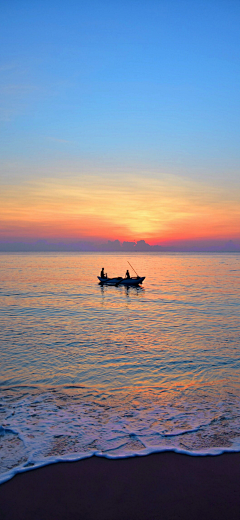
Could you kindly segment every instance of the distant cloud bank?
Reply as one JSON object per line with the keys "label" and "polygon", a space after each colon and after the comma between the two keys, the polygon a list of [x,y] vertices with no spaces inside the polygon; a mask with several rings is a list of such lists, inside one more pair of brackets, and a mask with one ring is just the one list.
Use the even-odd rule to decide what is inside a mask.
{"label": "distant cloud bank", "polygon": [[86,241],[59,241],[43,240],[17,241],[0,241],[0,252],[18,253],[19,252],[111,252],[122,253],[157,252],[240,252],[240,241],[225,240],[219,241],[180,241],[169,244],[161,245],[150,245],[145,240],[131,241],[108,240],[107,242],[101,243]]}

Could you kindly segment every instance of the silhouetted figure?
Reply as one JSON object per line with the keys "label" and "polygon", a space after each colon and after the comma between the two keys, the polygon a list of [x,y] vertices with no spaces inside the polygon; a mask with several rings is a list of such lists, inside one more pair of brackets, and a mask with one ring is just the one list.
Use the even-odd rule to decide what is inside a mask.
{"label": "silhouetted figure", "polygon": [[107,276],[104,272],[104,268],[102,268],[100,275],[101,278],[106,278]]}
{"label": "silhouetted figure", "polygon": [[130,275],[128,270],[127,269],[125,276],[126,278],[130,278]]}

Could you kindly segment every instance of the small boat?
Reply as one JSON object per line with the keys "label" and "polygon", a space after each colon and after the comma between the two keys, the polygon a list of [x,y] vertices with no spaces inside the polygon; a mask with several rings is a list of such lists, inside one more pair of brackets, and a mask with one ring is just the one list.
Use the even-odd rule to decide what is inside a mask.
{"label": "small boat", "polygon": [[100,284],[111,285],[118,285],[121,281],[124,278],[120,277],[117,277],[109,278],[105,276],[104,277],[98,276],[98,278],[100,282]]}
{"label": "small boat", "polygon": [[100,284],[109,285],[113,285],[117,286],[121,285],[130,286],[137,286],[143,282],[145,278],[146,277],[140,277],[129,262],[128,263],[135,273],[136,275],[135,277],[131,277],[130,278],[129,271],[127,270],[125,278],[121,277],[122,276],[110,278],[104,273],[104,269],[103,267],[100,274],[101,275],[97,277],[99,280]]}
{"label": "small boat", "polygon": [[145,277],[136,276],[138,277],[122,278],[118,283],[117,281],[117,285],[134,286],[136,286],[140,284],[144,281]]}

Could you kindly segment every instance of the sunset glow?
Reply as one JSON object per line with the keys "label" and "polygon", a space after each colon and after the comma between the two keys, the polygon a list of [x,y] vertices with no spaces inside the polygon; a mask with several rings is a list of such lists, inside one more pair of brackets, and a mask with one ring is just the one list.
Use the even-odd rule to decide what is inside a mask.
{"label": "sunset glow", "polygon": [[117,178],[102,176],[100,184],[98,177],[93,175],[57,180],[53,179],[37,180],[18,186],[5,185],[1,193],[1,237],[41,238],[62,239],[101,239],[139,240],[143,238],[152,244],[176,240],[185,240],[197,238],[219,238],[238,237],[240,226],[240,193],[214,186],[171,175],[163,175],[146,178],[142,176],[123,174]]}

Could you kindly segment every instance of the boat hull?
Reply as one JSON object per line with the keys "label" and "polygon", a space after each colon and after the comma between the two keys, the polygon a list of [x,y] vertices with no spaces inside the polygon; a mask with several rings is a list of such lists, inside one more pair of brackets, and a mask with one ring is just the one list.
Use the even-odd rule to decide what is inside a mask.
{"label": "boat hull", "polygon": [[110,285],[117,285],[121,282],[122,278],[121,277],[109,278],[102,277],[98,276],[98,278],[101,284]]}
{"label": "boat hull", "polygon": [[144,281],[145,277],[136,277],[132,278],[125,278],[121,280],[118,284],[119,285],[132,286],[136,286],[140,284]]}

